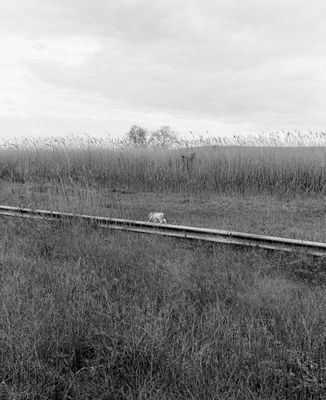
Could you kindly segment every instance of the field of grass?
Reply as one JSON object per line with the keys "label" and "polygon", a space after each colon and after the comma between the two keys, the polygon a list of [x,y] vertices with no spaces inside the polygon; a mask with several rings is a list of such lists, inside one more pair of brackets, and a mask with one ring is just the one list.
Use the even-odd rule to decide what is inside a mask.
{"label": "field of grass", "polygon": [[147,191],[196,194],[200,193],[267,194],[324,194],[326,187],[326,154],[325,147],[280,147],[212,146],[173,149],[144,147],[112,149],[95,144],[78,148],[66,147],[52,143],[51,145],[40,147],[28,147],[0,148],[0,179],[18,183],[31,182],[77,184],[110,188]]}
{"label": "field of grass", "polygon": [[1,267],[1,355],[0,374],[15,399],[255,399],[294,399],[323,398],[326,394],[325,310],[326,302],[324,261],[218,246],[194,246],[183,243],[122,233],[107,233],[76,225],[64,226],[18,220],[13,222],[2,222],[0,263]]}
{"label": "field of grass", "polygon": [[[105,231],[74,223],[65,224],[2,218],[0,224],[0,361],[0,399],[131,399],[254,399],[326,399],[326,259],[215,245],[205,245],[143,235]],[[110,152],[102,149],[78,150],[0,150],[0,204],[68,211],[144,220],[149,211],[164,211],[172,223],[229,229],[313,240],[326,241],[323,193],[323,166],[324,154],[322,149],[252,149],[228,148],[206,149],[196,149],[195,166],[184,166],[180,151],[164,150]]]}
{"label": "field of grass", "polygon": [[133,191],[120,191],[108,189],[104,187],[93,187],[75,184],[15,183],[0,181],[0,204],[67,212],[73,212],[117,218],[122,218],[146,221],[150,211],[161,211],[165,212],[170,223],[176,224],[239,231],[300,239],[326,242],[326,204],[322,195],[286,196],[257,195],[199,194],[165,193]]}

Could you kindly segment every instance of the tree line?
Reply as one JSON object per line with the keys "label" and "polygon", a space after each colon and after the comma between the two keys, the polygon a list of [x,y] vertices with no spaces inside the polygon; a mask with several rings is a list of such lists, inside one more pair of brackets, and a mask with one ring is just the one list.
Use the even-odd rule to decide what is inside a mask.
{"label": "tree line", "polygon": [[153,131],[149,131],[141,126],[133,125],[127,134],[127,140],[131,146],[143,146],[164,147],[168,148],[178,144],[178,139],[175,131],[168,126],[163,126],[158,129]]}

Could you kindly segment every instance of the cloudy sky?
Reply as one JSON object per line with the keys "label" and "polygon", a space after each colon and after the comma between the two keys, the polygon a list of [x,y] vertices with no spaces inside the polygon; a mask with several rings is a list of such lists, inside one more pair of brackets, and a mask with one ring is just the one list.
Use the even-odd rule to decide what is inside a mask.
{"label": "cloudy sky", "polygon": [[81,134],[123,136],[133,123],[152,129],[168,124],[182,134],[192,131],[198,134],[223,135],[231,133],[258,132],[279,129],[299,129],[326,130],[326,1],[319,0],[93,0],[0,0],[0,137],[25,135],[43,136],[52,135]]}

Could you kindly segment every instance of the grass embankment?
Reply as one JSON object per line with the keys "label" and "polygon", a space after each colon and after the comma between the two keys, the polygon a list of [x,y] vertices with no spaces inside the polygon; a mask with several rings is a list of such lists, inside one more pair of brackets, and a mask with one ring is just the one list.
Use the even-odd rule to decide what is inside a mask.
{"label": "grass embankment", "polygon": [[110,150],[106,148],[94,147],[75,149],[55,146],[51,148],[36,148],[0,149],[0,179],[19,182],[64,182],[115,188],[127,188],[131,190],[200,193],[250,193],[254,194],[261,193],[277,194],[292,193],[324,193],[326,185],[326,153],[323,147],[304,147],[300,148],[266,147],[215,146],[198,148],[190,150],[181,149],[177,150],[145,148]]}
{"label": "grass embankment", "polygon": [[325,308],[326,302],[324,263],[320,261],[302,260],[287,256],[216,246],[195,246],[169,240],[123,233],[111,234],[78,225],[54,225],[24,221],[2,222],[0,235],[1,299],[0,304],[1,350],[0,375],[15,399],[256,399],[293,399],[324,398],[326,394]]}

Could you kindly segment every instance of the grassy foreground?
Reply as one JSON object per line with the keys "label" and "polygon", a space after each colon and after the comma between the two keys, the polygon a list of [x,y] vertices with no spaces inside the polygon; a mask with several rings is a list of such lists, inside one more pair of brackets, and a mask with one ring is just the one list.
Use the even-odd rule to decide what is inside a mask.
{"label": "grassy foreground", "polygon": [[[19,220],[0,219],[0,380],[4,380],[9,399],[288,399],[322,399],[326,397],[326,289],[325,260],[228,247],[192,244],[149,236],[102,231],[76,224],[65,225]],[[321,219],[323,205],[316,199],[282,199],[262,197],[186,197],[140,193],[115,193],[64,185],[9,184],[2,181],[0,199],[6,204],[90,212],[96,214],[129,217],[143,219],[147,212],[160,206],[176,222],[208,225],[209,221],[228,226],[233,219],[234,227],[258,229],[267,233],[285,232],[294,216],[298,237],[305,231],[308,239],[317,234],[316,221]]]}
{"label": "grassy foreground", "polygon": [[294,399],[323,398],[326,394],[326,360],[325,343],[326,321],[326,291],[320,284],[326,281],[323,263],[251,251],[209,246],[195,247],[171,241],[121,233],[110,234],[76,225],[64,226],[24,221],[2,224],[0,261],[1,269],[1,360],[0,373],[14,399],[254,399]]}

